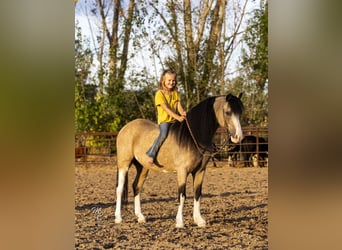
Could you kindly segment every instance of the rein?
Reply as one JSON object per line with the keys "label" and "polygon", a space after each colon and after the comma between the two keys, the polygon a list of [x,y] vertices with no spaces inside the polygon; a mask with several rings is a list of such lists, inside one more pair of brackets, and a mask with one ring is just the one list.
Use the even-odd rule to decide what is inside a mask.
{"label": "rein", "polygon": [[[224,147],[226,147],[229,143],[229,139],[217,150],[215,152],[209,153],[210,151],[205,148],[203,148],[199,145],[192,132],[191,128],[187,119],[185,118],[186,123],[189,130],[191,136],[194,142],[197,149],[202,156],[205,156],[214,157],[214,156],[222,151],[223,151]],[[229,135],[229,130],[228,133]],[[202,151],[203,149],[203,153]],[[228,131],[228,128],[227,129]]]}

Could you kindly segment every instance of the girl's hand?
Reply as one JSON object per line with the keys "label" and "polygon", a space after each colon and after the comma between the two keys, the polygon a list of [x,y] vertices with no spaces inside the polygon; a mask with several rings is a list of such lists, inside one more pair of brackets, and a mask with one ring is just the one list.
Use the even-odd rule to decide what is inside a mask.
{"label": "girl's hand", "polygon": [[185,116],[178,116],[177,119],[179,122],[183,122],[185,120]]}

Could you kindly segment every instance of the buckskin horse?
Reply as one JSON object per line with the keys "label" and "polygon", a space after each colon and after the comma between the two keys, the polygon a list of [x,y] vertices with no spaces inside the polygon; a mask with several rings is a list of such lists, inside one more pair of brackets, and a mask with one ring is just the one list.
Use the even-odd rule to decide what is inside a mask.
{"label": "buckskin horse", "polygon": [[213,154],[214,148],[212,141],[215,133],[219,126],[227,128],[232,142],[237,143],[241,141],[243,137],[240,122],[240,117],[243,111],[243,105],[241,101],[241,94],[237,97],[231,94],[224,96],[216,96],[210,97],[201,102],[188,111],[185,121],[173,123],[169,130],[168,136],[161,147],[158,153],[154,164],[149,164],[146,156],[146,152],[157,136],[159,132],[158,125],[146,119],[136,119],[126,124],[120,131],[117,137],[117,177],[116,198],[115,223],[122,223],[121,209],[122,201],[127,201],[128,191],[128,171],[131,165],[135,166],[137,171],[135,179],[133,183],[134,203],[134,211],[139,222],[146,222],[145,218],[141,210],[140,193],[145,180],[150,170],[165,172],[173,171],[177,172],[178,194],[179,205],[176,217],[176,227],[180,228],[184,226],[183,213],[183,209],[186,196],[186,181],[190,172],[193,177],[194,199],[193,216],[194,222],[200,227],[205,227],[206,222],[202,217],[200,211],[200,203],[202,191],[202,185],[207,163]]}

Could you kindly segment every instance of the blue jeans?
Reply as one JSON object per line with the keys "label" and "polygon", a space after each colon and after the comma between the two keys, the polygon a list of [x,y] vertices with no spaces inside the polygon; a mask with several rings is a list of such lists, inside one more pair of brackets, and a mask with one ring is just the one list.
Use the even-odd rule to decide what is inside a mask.
{"label": "blue jeans", "polygon": [[159,123],[159,128],[160,132],[158,137],[156,138],[154,142],[150,148],[146,153],[148,156],[153,158],[154,160],[160,147],[166,138],[168,134],[169,129],[172,123],[163,122],[165,123]]}

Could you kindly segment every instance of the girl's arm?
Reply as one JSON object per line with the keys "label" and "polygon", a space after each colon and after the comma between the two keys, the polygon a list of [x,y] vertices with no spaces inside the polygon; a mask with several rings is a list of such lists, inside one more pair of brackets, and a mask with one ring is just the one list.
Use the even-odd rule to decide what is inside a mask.
{"label": "girl's arm", "polygon": [[[184,120],[184,116],[181,116],[177,114],[170,109],[167,104],[163,103],[159,105],[165,110],[165,112],[180,122],[182,122]],[[184,110],[183,111],[184,113]]]}
{"label": "girl's arm", "polygon": [[182,116],[186,116],[186,113],[183,108],[180,101],[178,101],[178,106],[177,107],[178,111]]}

